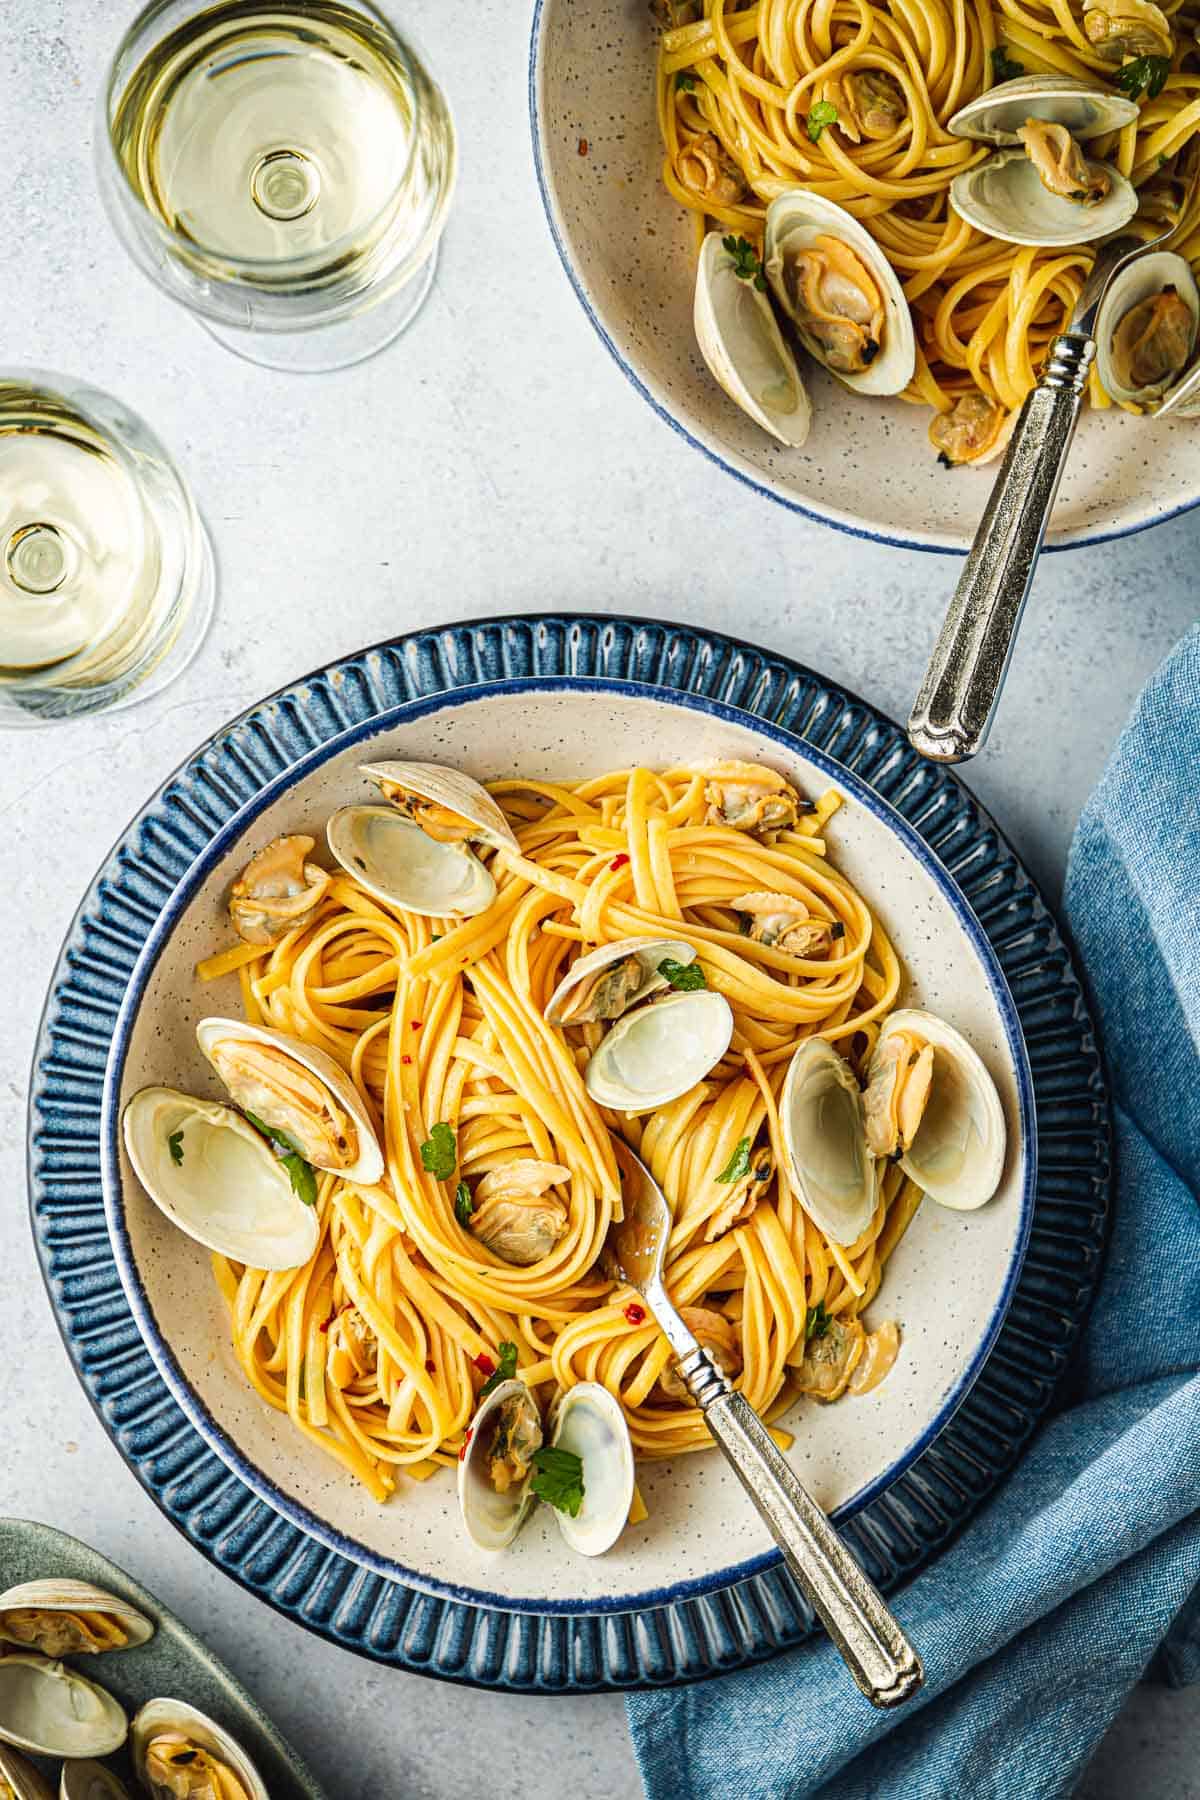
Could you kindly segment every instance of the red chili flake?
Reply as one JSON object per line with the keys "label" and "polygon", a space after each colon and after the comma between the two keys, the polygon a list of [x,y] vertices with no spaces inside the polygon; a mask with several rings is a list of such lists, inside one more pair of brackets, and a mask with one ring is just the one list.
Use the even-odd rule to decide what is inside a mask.
{"label": "red chili flake", "polygon": [[587,157],[589,150],[589,144],[587,138],[581,137],[578,142],[578,154],[582,157]]}
{"label": "red chili flake", "polygon": [[407,1065],[411,1065],[413,1060],[410,1054],[404,1053],[406,1054],[402,1054],[402,1064]]}
{"label": "red chili flake", "polygon": [[630,862],[630,856],[625,853],[619,853],[609,865],[611,871],[615,872]]}
{"label": "red chili flake", "polygon": [[431,1359],[427,1359],[425,1363],[425,1368],[428,1373],[432,1374],[436,1372],[436,1363]]}
{"label": "red chili flake", "polygon": [[635,1303],[632,1303],[624,1309],[624,1315],[631,1325],[639,1325],[645,1321],[646,1313],[643,1307]]}
{"label": "red chili flake", "polygon": [[474,1365],[485,1377],[490,1377],[495,1371],[496,1366],[492,1359],[485,1354],[481,1354],[473,1359]]}
{"label": "red chili flake", "polygon": [[411,1022],[411,1028],[414,1030],[418,1030],[422,1028],[423,1021],[415,1020]]}
{"label": "red chili flake", "polygon": [[469,1428],[467,1432],[462,1446],[458,1454],[458,1459],[460,1462],[464,1460],[467,1449],[469,1447],[473,1434],[473,1428]]}

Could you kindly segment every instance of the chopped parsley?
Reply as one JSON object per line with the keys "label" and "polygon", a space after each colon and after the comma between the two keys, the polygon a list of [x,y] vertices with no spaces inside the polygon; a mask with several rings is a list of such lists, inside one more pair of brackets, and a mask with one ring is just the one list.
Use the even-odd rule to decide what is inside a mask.
{"label": "chopped parsley", "polygon": [[173,1163],[177,1166],[181,1166],[184,1160],[183,1139],[183,1130],[180,1129],[169,1136],[167,1141],[170,1155]]}
{"label": "chopped parsley", "polygon": [[729,235],[722,239],[722,246],[733,260],[734,273],[739,279],[750,281],[758,291],[765,292],[767,285],[761,262],[753,246],[745,237]]}
{"label": "chopped parsley", "polygon": [[817,143],[825,129],[837,123],[838,113],[836,106],[828,101],[817,101],[807,114],[807,133],[812,143]]}
{"label": "chopped parsley", "polygon": [[493,1372],[484,1383],[479,1394],[480,1401],[503,1382],[511,1380],[515,1377],[517,1365],[517,1345],[510,1341],[502,1341],[498,1347],[498,1363]]}
{"label": "chopped parsley", "polygon": [[992,77],[995,84],[1004,83],[1022,76],[1025,72],[1024,65],[1008,57],[1006,47],[1002,45],[998,45],[991,50]]}
{"label": "chopped parsley", "polygon": [[833,1321],[832,1316],[826,1312],[823,1301],[818,1301],[815,1307],[808,1309],[805,1326],[805,1343],[821,1339],[826,1335]]}
{"label": "chopped parsley", "polygon": [[246,1111],[245,1117],[269,1142],[288,1175],[294,1193],[305,1205],[314,1206],[317,1199],[317,1181],[314,1169],[301,1155],[294,1141],[285,1133],[269,1126],[253,1113]]}
{"label": "chopped parsley", "polygon": [[719,1183],[730,1184],[739,1181],[749,1174],[751,1169],[751,1146],[749,1137],[742,1137],[738,1142],[726,1166],[716,1178]]}
{"label": "chopped parsley", "polygon": [[697,962],[685,964],[667,957],[658,964],[658,973],[662,975],[673,989],[686,992],[700,990],[706,988],[707,984],[703,970]]}
{"label": "chopped parsley", "polygon": [[676,91],[695,92],[697,85],[697,79],[695,75],[685,70],[681,70],[676,73],[675,86]]}
{"label": "chopped parsley", "polygon": [[439,1180],[447,1180],[453,1175],[457,1162],[457,1147],[455,1133],[447,1122],[438,1122],[433,1127],[429,1138],[420,1145],[420,1155],[424,1169]]}
{"label": "chopped parsley", "polygon": [[1162,56],[1142,56],[1128,62],[1116,73],[1116,85],[1131,99],[1136,99],[1144,92],[1150,100],[1156,98],[1162,91],[1171,67],[1171,58]]}
{"label": "chopped parsley", "polygon": [[466,1182],[460,1179],[456,1188],[454,1204],[454,1212],[457,1221],[465,1230],[468,1226],[474,1210],[471,1192]]}
{"label": "chopped parsley", "polygon": [[534,1453],[532,1460],[535,1471],[530,1484],[531,1492],[546,1503],[574,1518],[578,1516],[584,1497],[583,1465],[580,1457],[573,1453],[554,1446],[543,1446]]}

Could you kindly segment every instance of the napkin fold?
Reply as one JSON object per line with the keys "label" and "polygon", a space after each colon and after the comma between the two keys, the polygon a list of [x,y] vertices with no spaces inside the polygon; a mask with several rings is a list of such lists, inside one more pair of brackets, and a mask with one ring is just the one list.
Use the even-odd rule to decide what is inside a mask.
{"label": "napkin fold", "polygon": [[1070,1794],[1131,1687],[1147,1669],[1178,1686],[1200,1677],[1200,813],[1200,626],[1178,647],[1146,688],[1077,830],[1067,871],[1066,912],[1087,979],[1116,1105],[1116,1196],[1112,1244],[1065,1404],[1041,1429],[1016,1471],[948,1550],[893,1598],[894,1611],[924,1658],[927,1680],[920,1697],[893,1714],[876,1714],[859,1695],[829,1642],[818,1638],[772,1663],[688,1688],[631,1696],[627,1718],[650,1800],[1011,1800],[1014,1793],[1050,1800]]}

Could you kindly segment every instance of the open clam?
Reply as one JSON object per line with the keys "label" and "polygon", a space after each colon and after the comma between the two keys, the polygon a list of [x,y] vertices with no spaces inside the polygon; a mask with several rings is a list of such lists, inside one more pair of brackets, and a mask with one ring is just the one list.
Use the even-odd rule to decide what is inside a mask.
{"label": "open clam", "polygon": [[54,1800],[53,1792],[38,1770],[20,1753],[0,1744],[0,1800]]}
{"label": "open clam", "polygon": [[856,1077],[844,1059],[825,1039],[813,1038],[801,1043],[790,1063],[779,1101],[780,1126],[787,1154],[789,1180],[803,1208],[832,1241],[842,1245],[854,1242],[870,1222],[876,1203],[876,1176],[874,1160],[866,1141],[862,1094]]}
{"label": "open clam", "polygon": [[147,1088],[132,1096],[123,1113],[123,1137],[130,1161],[147,1195],[174,1224],[209,1249],[253,1267],[270,1271],[303,1266],[316,1250],[319,1234],[318,1210],[298,1195],[291,1174],[265,1137],[234,1109],[166,1088]]}
{"label": "open clam", "polygon": [[33,1754],[70,1758],[104,1756],[121,1747],[127,1735],[128,1723],[122,1707],[107,1691],[59,1661],[30,1653],[15,1653],[0,1657],[0,1741]]}
{"label": "open clam", "polygon": [[946,127],[954,135],[997,146],[996,154],[960,172],[950,185],[952,208],[969,224],[993,238],[1028,246],[1067,246],[1104,237],[1126,225],[1138,210],[1138,194],[1114,166],[1090,161],[1079,146],[1124,127],[1139,115],[1136,102],[1072,76],[1024,76],[990,89],[960,109]]}
{"label": "open clam", "polygon": [[808,190],[799,188],[784,192],[771,202],[765,220],[764,271],[781,309],[792,322],[806,350],[845,385],[864,394],[893,395],[902,392],[912,380],[916,362],[916,345],[911,313],[899,279],[879,246],[858,220],[834,202]]}
{"label": "open clam", "polygon": [[616,1020],[640,1002],[670,985],[659,965],[668,960],[687,966],[695,961],[697,951],[683,940],[643,937],[618,940],[577,959],[556,987],[544,1010],[547,1022],[560,1026]]}
{"label": "open clam", "polygon": [[159,1698],[146,1702],[135,1716],[130,1734],[135,1773],[151,1800],[240,1800],[269,1800],[267,1788],[245,1751],[220,1725],[183,1701]]}
{"label": "open clam", "polygon": [[1190,265],[1182,256],[1166,251],[1148,253],[1125,266],[1113,280],[1097,317],[1096,330],[1098,372],[1106,392],[1116,401],[1154,407],[1191,365],[1200,331],[1200,292]]}
{"label": "open clam", "polygon": [[881,1029],[871,1060],[864,1103],[867,1137],[876,1154],[897,1156],[905,1173],[935,1202],[956,1210],[975,1210],[993,1196],[1003,1173],[1006,1139],[1003,1109],[993,1081],[978,1054],[959,1031],[928,1012],[906,1008],[889,1015]]}
{"label": "open clam", "polygon": [[361,766],[360,772],[376,783],[386,801],[433,838],[451,844],[480,841],[494,848],[506,848],[519,853],[519,844],[501,808],[482,785],[460,771],[444,765],[415,762],[385,761]]}
{"label": "open clam", "polygon": [[108,1768],[93,1760],[67,1762],[63,1767],[58,1800],[131,1800],[128,1789]]}
{"label": "open clam", "polygon": [[766,292],[758,286],[757,268],[741,274],[739,260],[730,252],[720,231],[707,234],[699,258],[694,305],[694,325],[700,353],[722,389],[753,421],[787,447],[801,447],[807,439],[811,424],[811,404],[795,358],[783,336]]}
{"label": "open clam", "polygon": [[[515,1379],[501,1383],[479,1406],[459,1471],[459,1501],[466,1529],[474,1542],[488,1551],[503,1549],[512,1542],[534,1503],[535,1459],[545,1446],[539,1407],[523,1382]],[[574,1512],[556,1508],[555,1517],[565,1541],[581,1555],[600,1555],[613,1545],[628,1519],[634,1491],[634,1460],[629,1432],[620,1404],[604,1386],[588,1382],[571,1387],[562,1397],[554,1413],[549,1449],[579,1458],[582,1492]]]}
{"label": "open clam", "polygon": [[383,1177],[384,1160],[371,1117],[355,1086],[334,1059],[315,1046],[274,1030],[215,1016],[201,1021],[196,1030],[199,1047],[238,1106],[273,1129],[285,1133],[302,1157],[316,1169],[337,1173],[348,1181],[372,1185]]}
{"label": "open clam", "polygon": [[589,1060],[583,1077],[588,1093],[597,1104],[625,1114],[640,1114],[664,1105],[689,1091],[717,1065],[728,1049],[733,1036],[733,1013],[724,997],[706,988],[656,998],[627,1012],[615,1022]]}
{"label": "open clam", "polygon": [[0,1593],[0,1640],[55,1658],[134,1648],[153,1637],[154,1625],[131,1605],[85,1582],[65,1578],[24,1583]]}

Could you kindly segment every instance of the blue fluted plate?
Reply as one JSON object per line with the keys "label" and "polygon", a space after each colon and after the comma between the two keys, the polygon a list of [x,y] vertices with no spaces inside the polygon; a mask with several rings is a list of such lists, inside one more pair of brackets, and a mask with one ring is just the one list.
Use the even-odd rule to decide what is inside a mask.
{"label": "blue fluted plate", "polygon": [[[1108,1114],[1102,1074],[1078,980],[1050,913],[993,824],[949,772],[920,761],[893,723],[800,666],[715,634],[638,621],[544,617],[504,619],[415,634],[364,652],[289,687],[216,735],[146,804],[90,887],[66,941],[44,1016],[31,1089],[30,1173],[34,1230],[51,1298],[73,1363],[108,1432],[156,1502],[207,1556],[262,1598],[332,1641],[409,1670],[518,1691],[573,1692],[695,1678],[774,1654],[812,1628],[808,1610],[773,1554],[739,1555],[670,1586],[589,1601],[527,1588],[508,1594],[448,1580],[360,1538],[306,1503],[212,1411],[177,1342],[157,1324],[153,1273],[128,1229],[111,1129],[122,1071],[137,1050],[138,1007],[173,936],[187,929],[193,895],[257,817],[375,730],[433,716],[443,722],[429,754],[453,755],[456,712],[489,695],[578,691],[687,710],[699,720],[756,732],[830,772],[906,845],[958,919],[989,976],[1013,1058],[1014,1108],[1025,1158],[1006,1276],[958,1381],[945,1387],[905,1455],[852,1493],[844,1529],[873,1578],[888,1587],[929,1559],[1005,1474],[1052,1398],[1099,1275],[1108,1201]],[[1032,1135],[1024,1126],[1037,1104],[1036,1197]]]}

